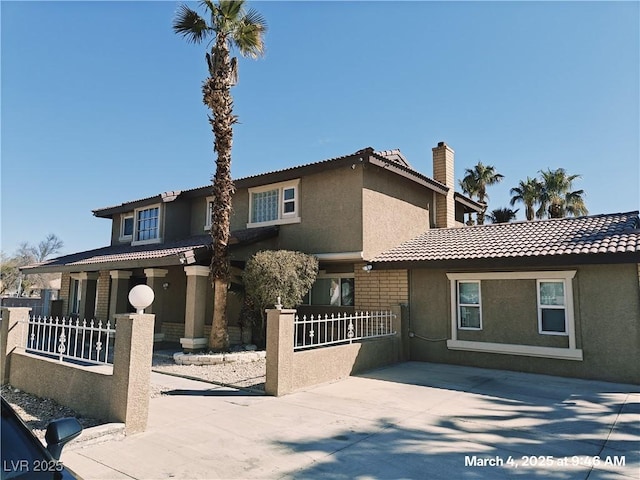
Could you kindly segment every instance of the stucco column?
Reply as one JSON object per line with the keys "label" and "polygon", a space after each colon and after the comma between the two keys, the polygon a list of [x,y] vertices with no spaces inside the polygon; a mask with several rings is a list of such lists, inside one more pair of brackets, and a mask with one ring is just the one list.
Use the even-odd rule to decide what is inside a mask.
{"label": "stucco column", "polygon": [[209,276],[209,268],[204,266],[184,266],[185,273],[187,277],[186,302],[185,313],[185,336],[179,340],[184,350],[189,351],[201,350],[207,346],[207,339],[204,335],[204,328],[206,309],[206,304],[207,284]]}
{"label": "stucco column", "polygon": [[125,433],[129,434],[144,431],[147,426],[153,345],[153,332],[154,316],[150,314],[116,314],[117,327],[114,350],[113,377],[113,387],[111,392],[110,407],[112,416],[125,424]]}
{"label": "stucco column", "polygon": [[24,348],[26,340],[27,324],[21,322],[28,322],[31,308],[27,307],[2,307],[2,320],[0,323],[0,381],[2,385],[9,383],[11,363],[11,353],[18,348]]}
{"label": "stucco column", "polygon": [[80,297],[79,316],[81,320],[92,320],[95,316],[95,308],[97,289],[97,281],[99,274],[98,272],[82,272],[78,275],[79,283]]}
{"label": "stucco column", "polygon": [[167,269],[149,268],[144,270],[144,273],[147,279],[147,284],[154,292],[155,298],[153,303],[145,309],[146,312],[155,315],[154,331],[154,341],[162,341],[165,335],[161,333],[163,320],[164,322],[163,311],[164,299],[166,292],[163,287],[164,279],[168,273]]}
{"label": "stucco column", "polygon": [[129,309],[128,298],[129,284],[129,280],[132,275],[132,271],[116,270],[110,271],[111,283],[110,303],[109,306],[110,318],[113,320],[116,314],[126,313]]}
{"label": "stucco column", "polygon": [[294,325],[295,309],[269,309],[267,313],[266,366],[266,374],[265,391],[268,395],[281,396],[293,392],[293,366],[294,344]]}

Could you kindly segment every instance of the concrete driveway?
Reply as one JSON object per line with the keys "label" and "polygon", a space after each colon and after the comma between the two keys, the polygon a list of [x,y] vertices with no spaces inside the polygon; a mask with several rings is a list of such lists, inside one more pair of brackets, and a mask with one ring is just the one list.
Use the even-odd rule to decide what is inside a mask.
{"label": "concrete driveway", "polygon": [[145,433],[64,452],[62,461],[86,479],[245,479],[256,478],[401,479],[510,478],[607,479],[640,478],[640,387],[636,386],[428,363],[408,362],[279,398],[268,397],[159,374],[153,375],[153,381],[173,388],[169,395],[151,399],[149,425]]}

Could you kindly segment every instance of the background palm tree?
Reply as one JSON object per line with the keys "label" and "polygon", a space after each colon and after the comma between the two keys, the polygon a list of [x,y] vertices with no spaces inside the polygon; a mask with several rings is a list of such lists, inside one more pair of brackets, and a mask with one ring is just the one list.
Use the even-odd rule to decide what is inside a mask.
{"label": "background palm tree", "polygon": [[237,119],[233,114],[233,101],[230,90],[237,81],[237,59],[230,56],[230,48],[237,48],[241,55],[256,58],[264,53],[263,37],[267,29],[266,23],[261,15],[254,10],[244,11],[244,0],[229,1],[221,0],[216,4],[209,0],[204,0],[199,3],[205,11],[205,18],[184,4],[180,6],[173,22],[174,33],[181,35],[189,42],[198,44],[211,37],[212,45],[206,56],[209,75],[202,85],[203,103],[213,112],[209,119],[214,135],[214,150],[217,154],[216,167],[213,183],[213,204],[211,226],[213,253],[210,267],[214,292],[213,322],[208,346],[215,351],[227,350],[229,345],[226,312],[227,296],[230,274],[228,247],[230,232],[231,199],[235,188],[231,178],[231,158],[233,126]]}
{"label": "background palm tree", "polygon": [[486,217],[493,223],[507,223],[512,221],[516,219],[516,215],[519,209],[513,210],[509,208],[499,208],[491,211]]}
{"label": "background palm tree", "polygon": [[[477,193],[477,186],[472,182],[471,178],[464,177],[465,179],[459,181],[459,185],[464,194],[468,195],[472,199]],[[469,226],[473,226],[475,222],[472,218],[472,213],[468,212],[469,217],[466,223]]]}
{"label": "background palm tree", "polygon": [[514,206],[516,202],[520,202],[524,204],[526,209],[525,212],[527,220],[533,220],[535,213],[534,208],[539,200],[542,188],[542,184],[538,179],[527,177],[526,181],[520,181],[517,187],[512,188],[510,191],[511,196],[510,205]]}
{"label": "background palm tree", "polygon": [[465,169],[465,177],[459,182],[462,188],[468,188],[468,191],[474,192],[478,201],[485,204],[483,211],[477,214],[477,221],[478,225],[483,225],[484,221],[485,213],[487,209],[486,200],[489,198],[486,192],[486,188],[499,182],[505,177],[501,174],[497,173],[494,166],[486,165],[479,161],[472,169]]}
{"label": "background palm tree", "polygon": [[576,179],[581,178],[581,175],[567,175],[567,173],[562,167],[555,170],[540,171],[542,188],[539,197],[539,202],[540,206],[536,212],[537,218],[542,218],[546,215],[550,218],[563,218],[567,216],[579,216],[589,214],[583,199],[584,191],[580,190],[572,191],[573,183]]}

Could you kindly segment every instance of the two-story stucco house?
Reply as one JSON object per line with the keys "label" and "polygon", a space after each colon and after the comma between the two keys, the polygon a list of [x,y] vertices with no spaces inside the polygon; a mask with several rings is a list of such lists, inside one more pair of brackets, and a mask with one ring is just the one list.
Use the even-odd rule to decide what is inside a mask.
{"label": "two-story stucco house", "polygon": [[[376,152],[370,147],[341,157],[235,180],[236,193],[233,198],[231,253],[234,280],[238,282],[245,262],[256,251],[267,249],[289,249],[315,255],[320,260],[320,274],[309,296],[309,308],[330,309],[380,308],[408,301],[407,271],[390,271],[382,277],[369,275],[361,268],[377,255],[432,228],[462,227],[465,213],[480,212],[482,205],[454,191],[454,151],[441,141],[433,150],[433,178],[426,176],[412,167],[398,150]],[[106,247],[64,256],[25,269],[25,273],[63,272],[60,297],[63,301],[60,314],[107,320],[115,314],[131,311],[126,295],[132,286],[146,282],[155,292],[155,302],[145,311],[156,315],[155,333],[158,339],[178,341],[188,350],[204,347],[212,315],[213,296],[209,276],[210,246],[211,186],[184,191],[174,191],[93,211],[93,215],[112,221],[110,244]],[[233,325],[238,325],[240,300],[230,293],[229,308],[232,342],[240,342]],[[332,286],[339,286],[339,295],[332,295]]]}

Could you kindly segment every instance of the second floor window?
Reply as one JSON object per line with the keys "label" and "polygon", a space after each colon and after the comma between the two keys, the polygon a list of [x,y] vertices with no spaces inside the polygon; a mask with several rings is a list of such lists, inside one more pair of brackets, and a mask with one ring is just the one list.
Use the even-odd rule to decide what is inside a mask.
{"label": "second floor window", "polygon": [[134,216],[131,214],[126,214],[121,217],[120,236],[120,241],[128,241],[130,242],[133,236],[134,224]]}
{"label": "second floor window", "polygon": [[213,210],[214,200],[213,202],[213,197],[207,197],[206,200],[206,215],[204,229],[205,230],[209,231],[211,229]]}
{"label": "second floor window", "polygon": [[274,221],[278,219],[279,188],[269,191],[253,193],[252,196],[252,204],[251,223],[259,223],[263,222]]}
{"label": "second floor window", "polygon": [[298,180],[294,181],[262,187],[249,189],[250,202],[249,226],[272,224],[292,223],[301,221],[298,213],[299,203]]}
{"label": "second floor window", "polygon": [[146,242],[159,239],[160,213],[160,207],[150,207],[152,208],[141,209],[136,211],[135,228],[135,242]]}

